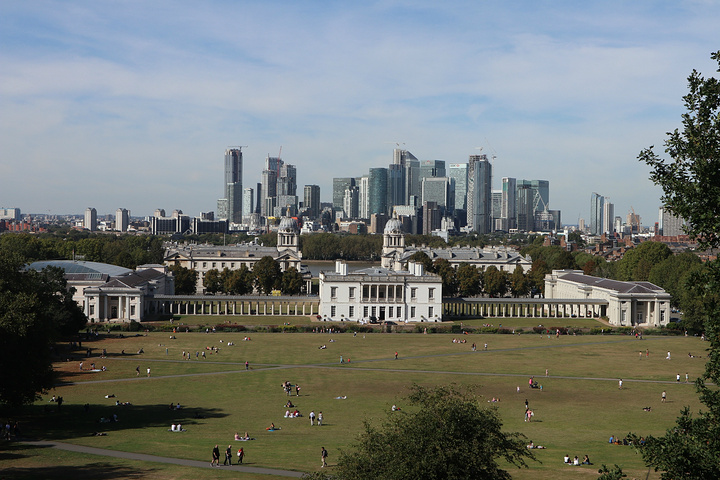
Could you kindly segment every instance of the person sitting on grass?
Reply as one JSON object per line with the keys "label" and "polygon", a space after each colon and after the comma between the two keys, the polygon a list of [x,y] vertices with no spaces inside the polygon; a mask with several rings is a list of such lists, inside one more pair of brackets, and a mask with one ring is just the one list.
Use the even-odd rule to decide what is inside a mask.
{"label": "person sitting on grass", "polygon": [[582,464],[587,465],[592,465],[589,459],[588,455],[584,455],[584,457],[582,463]]}
{"label": "person sitting on grass", "polygon": [[565,464],[569,464],[570,462],[570,458],[568,454],[566,454],[564,458],[564,462]]}
{"label": "person sitting on grass", "polygon": [[275,426],[273,422],[272,421],[270,427],[267,427],[266,430],[271,431],[279,430],[280,428]]}

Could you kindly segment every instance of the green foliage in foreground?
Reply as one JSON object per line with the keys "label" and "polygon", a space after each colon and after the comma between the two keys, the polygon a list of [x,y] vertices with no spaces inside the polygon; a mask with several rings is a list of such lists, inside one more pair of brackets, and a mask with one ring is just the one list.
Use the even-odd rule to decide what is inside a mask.
{"label": "green foliage in foreground", "polygon": [[408,400],[409,404],[416,408],[415,412],[391,411],[383,425],[377,428],[366,422],[364,431],[353,450],[341,456],[334,477],[340,480],[361,480],[372,478],[387,480],[444,479],[510,479],[510,475],[498,465],[498,459],[521,466],[526,466],[525,458],[535,459],[526,446],[525,437],[517,433],[506,433],[501,430],[502,424],[495,409],[480,406],[479,397],[451,386],[438,386],[430,389],[413,384]]}

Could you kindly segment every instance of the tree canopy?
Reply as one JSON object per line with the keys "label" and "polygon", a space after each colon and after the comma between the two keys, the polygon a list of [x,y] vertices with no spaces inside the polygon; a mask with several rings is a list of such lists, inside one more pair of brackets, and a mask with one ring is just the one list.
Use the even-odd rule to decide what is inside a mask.
{"label": "tree canopy", "polygon": [[55,378],[51,362],[53,342],[66,335],[76,334],[86,323],[87,319],[72,297],[74,290],[68,288],[61,269],[47,268],[42,271],[25,270],[23,257],[0,250],[0,365],[0,403],[16,406],[30,403],[38,398],[38,394],[52,387]]}
{"label": "tree canopy", "polygon": [[[665,151],[670,157],[669,161],[659,157],[651,147],[641,152],[638,158],[651,167],[651,179],[663,189],[662,203],[671,211],[688,221],[688,233],[699,241],[700,247],[720,247],[720,127],[720,81],[715,78],[705,78],[694,70],[688,79],[689,92],[683,99],[687,111],[682,117],[682,128],[669,133],[665,143]],[[660,437],[649,436],[641,450],[646,464],[662,472],[662,479],[699,479],[720,478],[720,348],[720,300],[717,293],[720,289],[720,264],[716,260],[707,263],[705,269],[693,273],[687,281],[702,305],[697,314],[701,316],[709,346],[705,372],[695,385],[704,409],[695,415],[686,407],[676,421],[676,426]],[[710,55],[718,64],[720,73],[720,50]]]}
{"label": "tree canopy", "polygon": [[388,417],[382,425],[376,426],[366,422],[364,431],[351,450],[342,452],[332,478],[339,480],[365,480],[371,478],[385,480],[441,479],[445,480],[476,479],[510,479],[510,474],[499,465],[500,461],[520,467],[526,466],[526,460],[535,458],[526,447],[525,437],[518,433],[504,432],[498,414],[494,408],[484,406],[477,396],[467,390],[460,390],[454,386],[440,386],[432,388],[413,385],[407,400],[409,405],[400,412],[388,412]]}

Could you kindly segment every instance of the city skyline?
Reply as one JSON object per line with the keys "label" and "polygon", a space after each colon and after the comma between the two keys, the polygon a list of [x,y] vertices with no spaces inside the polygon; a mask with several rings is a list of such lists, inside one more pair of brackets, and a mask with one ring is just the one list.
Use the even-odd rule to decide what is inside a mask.
{"label": "city skyline", "polygon": [[392,164],[394,147],[411,150],[420,161],[443,159],[447,165],[461,163],[481,151],[493,159],[493,190],[500,190],[502,177],[546,179],[553,185],[549,208],[563,211],[563,223],[589,222],[590,193],[599,191],[613,201],[616,216],[624,217],[632,207],[647,226],[657,221],[660,192],[648,179],[649,169],[635,159],[642,149],[654,144],[660,153],[666,132],[680,126],[687,77],[694,68],[706,76],[716,75],[708,53],[717,49],[716,29],[720,8],[716,2],[690,1],[659,5],[655,2],[539,3],[416,2],[334,3],[319,2],[256,4],[136,2],[117,4],[11,2],[0,3],[0,123],[0,153],[3,183],[0,207],[18,207],[25,213],[81,214],[90,206],[103,216],[125,207],[135,216],[149,216],[157,208],[195,215],[216,209],[225,148],[235,145],[243,146],[245,187],[260,183],[264,159],[282,154],[283,161],[297,167],[297,186],[320,185],[322,202],[331,202],[333,177],[355,177]]}

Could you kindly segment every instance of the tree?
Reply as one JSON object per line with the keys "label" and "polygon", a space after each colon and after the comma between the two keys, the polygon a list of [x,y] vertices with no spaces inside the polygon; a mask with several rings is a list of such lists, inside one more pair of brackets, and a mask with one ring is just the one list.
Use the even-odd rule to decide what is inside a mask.
{"label": "tree", "polygon": [[459,295],[463,297],[470,297],[478,295],[481,291],[480,280],[480,272],[476,267],[470,264],[463,264],[458,267],[457,273],[458,287]]}
{"label": "tree", "polygon": [[449,261],[443,258],[437,258],[433,264],[433,271],[437,273],[442,279],[443,296],[452,297],[456,295],[458,290],[458,286],[457,273],[454,267],[449,262]]}
{"label": "tree", "polygon": [[7,252],[0,251],[0,362],[4,367],[0,369],[0,403],[15,406],[31,403],[54,384],[55,375],[53,369],[51,356],[53,343],[63,336],[77,333],[86,323],[87,319],[72,297],[74,289],[68,289],[62,269],[47,268],[42,271],[25,270],[23,257]]}
{"label": "tree", "polygon": [[172,264],[168,268],[174,276],[175,294],[180,295],[191,295],[196,293],[198,273],[195,269],[189,269],[178,264]]}
{"label": "tree", "polygon": [[423,265],[424,271],[429,272],[433,272],[433,262],[430,258],[425,252],[421,251],[417,251],[411,255],[407,260],[410,261],[421,264]]}
{"label": "tree", "polygon": [[[671,211],[686,220],[688,235],[697,239],[701,248],[720,247],[720,130],[720,79],[704,78],[695,69],[688,79],[689,92],[683,99],[688,112],[682,115],[683,129],[668,133],[664,151],[670,156],[670,160],[661,159],[651,147],[641,152],[638,158],[651,167],[650,179],[663,188],[662,202]],[[694,416],[686,407],[676,421],[676,427],[668,430],[663,437],[648,437],[644,446],[640,448],[646,464],[662,472],[662,479],[697,479],[720,478],[720,369],[720,302],[717,293],[720,288],[720,264],[715,260],[706,264],[706,270],[692,274],[687,283],[702,301],[703,307],[697,312],[702,318],[709,346],[705,371],[695,384],[700,400],[705,408]],[[720,73],[720,50],[710,55],[718,64]]]}
{"label": "tree", "polygon": [[208,294],[214,294],[222,291],[223,285],[220,273],[217,269],[211,269],[206,272],[203,278],[203,285],[205,289]]}
{"label": "tree", "polygon": [[226,293],[236,295],[245,295],[252,292],[253,288],[253,277],[252,273],[244,263],[238,270],[232,270],[225,280],[224,287]]}
{"label": "tree", "polygon": [[483,277],[483,286],[485,293],[491,297],[496,297],[503,296],[507,291],[507,285],[508,279],[507,272],[498,270],[496,266],[490,265],[485,271]]}
{"label": "tree", "polygon": [[660,263],[667,258],[673,255],[667,244],[653,241],[646,241],[626,252],[621,260],[618,261],[616,273],[618,280],[629,281],[647,281],[652,267]]}
{"label": "tree", "polygon": [[502,424],[495,409],[486,407],[472,392],[458,390],[454,385],[428,388],[413,384],[407,400],[410,406],[401,414],[389,412],[387,419],[381,426],[374,426],[366,422],[365,430],[351,450],[342,452],[333,476],[338,480],[365,480],[371,478],[388,480],[445,479],[510,479],[510,474],[499,466],[499,460],[520,467],[527,467],[526,459],[534,460],[534,456],[526,447],[525,437],[518,433],[502,432]]}
{"label": "tree", "polygon": [[282,274],[281,283],[281,291],[285,294],[291,295],[295,295],[300,294],[304,283],[302,276],[298,270],[294,267],[290,267]]}
{"label": "tree", "polygon": [[528,273],[528,277],[530,281],[532,291],[540,292],[544,294],[545,279],[545,275],[546,275],[552,272],[544,260],[541,259],[534,261],[529,272]]}
{"label": "tree", "polygon": [[530,288],[530,282],[526,275],[525,275],[523,267],[518,264],[510,277],[510,286],[513,297],[523,297],[529,294]]}
{"label": "tree", "polygon": [[281,269],[279,264],[270,256],[265,256],[255,263],[252,270],[256,286],[259,292],[267,295],[271,293],[273,289],[276,289],[280,287],[281,275]]}

